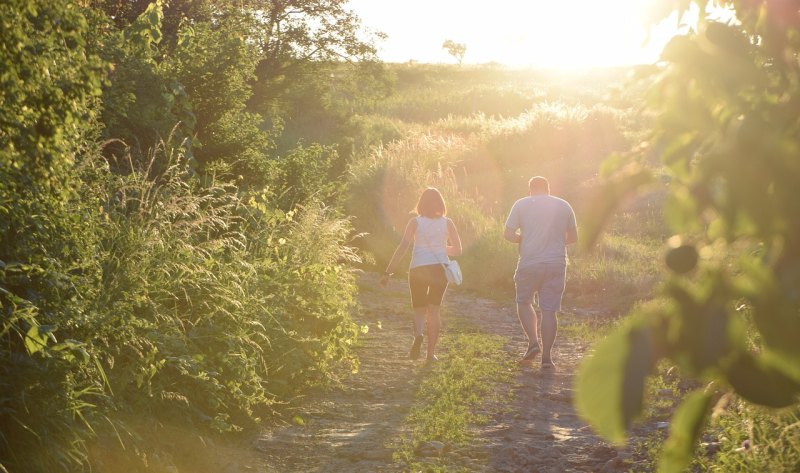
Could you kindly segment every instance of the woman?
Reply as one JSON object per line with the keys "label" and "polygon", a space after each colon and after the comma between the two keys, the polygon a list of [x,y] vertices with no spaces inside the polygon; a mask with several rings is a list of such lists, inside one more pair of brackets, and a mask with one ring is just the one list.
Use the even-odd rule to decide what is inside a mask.
{"label": "woman", "polygon": [[402,258],[413,242],[413,249],[409,272],[409,285],[414,313],[413,342],[409,356],[413,360],[419,359],[423,337],[423,328],[427,320],[427,361],[438,361],[435,351],[440,329],[440,308],[448,283],[442,263],[448,262],[450,256],[459,256],[463,250],[459,234],[452,220],[446,217],[446,205],[440,192],[434,188],[428,188],[423,191],[416,206],[417,216],[410,219],[406,227],[402,240],[395,251],[379,283],[385,286]]}

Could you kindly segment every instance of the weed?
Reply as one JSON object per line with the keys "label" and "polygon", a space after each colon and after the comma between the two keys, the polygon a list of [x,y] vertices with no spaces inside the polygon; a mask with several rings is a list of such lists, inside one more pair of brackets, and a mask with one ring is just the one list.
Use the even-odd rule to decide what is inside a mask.
{"label": "weed", "polygon": [[[451,449],[467,445],[471,438],[471,427],[476,424],[484,423],[488,420],[484,415],[476,414],[477,408],[493,400],[498,394],[494,387],[499,383],[509,381],[513,372],[511,363],[503,349],[504,339],[478,334],[459,334],[451,339],[443,338],[442,345],[447,355],[444,360],[430,367],[422,382],[416,397],[416,402],[406,420],[408,434],[396,440],[394,458],[411,471],[439,472],[446,471],[461,471],[446,455]],[[417,454],[433,441],[440,442],[437,454],[422,460]]]}

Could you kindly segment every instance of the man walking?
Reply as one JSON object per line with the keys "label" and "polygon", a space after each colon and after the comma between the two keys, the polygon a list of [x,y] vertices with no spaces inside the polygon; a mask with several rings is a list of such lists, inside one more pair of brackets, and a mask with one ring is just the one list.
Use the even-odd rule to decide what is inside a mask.
{"label": "man walking", "polygon": [[[505,223],[504,238],[510,242],[519,244],[519,258],[514,277],[518,318],[528,339],[528,348],[519,363],[526,363],[534,359],[537,353],[542,352],[542,368],[554,368],[551,353],[558,327],[557,312],[560,311],[566,276],[566,245],[577,242],[577,227],[574,213],[569,203],[564,200],[550,195],[549,182],[544,177],[536,176],[529,180],[529,196],[515,202]],[[539,343],[537,314],[533,306],[534,296],[537,292],[542,318],[542,347]]]}

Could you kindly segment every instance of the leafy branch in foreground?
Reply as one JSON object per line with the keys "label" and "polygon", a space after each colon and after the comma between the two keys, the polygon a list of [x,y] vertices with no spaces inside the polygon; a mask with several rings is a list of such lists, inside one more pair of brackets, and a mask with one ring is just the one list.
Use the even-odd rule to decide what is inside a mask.
{"label": "leafy branch in foreground", "polygon": [[[675,413],[659,466],[661,471],[683,471],[691,461],[695,447],[720,396],[731,391],[751,403],[772,408],[796,407],[800,390],[800,233],[800,117],[797,112],[800,101],[800,19],[797,2],[725,2],[718,2],[734,9],[740,24],[725,24],[707,19],[701,20],[697,32],[675,37],[664,50],[650,104],[658,119],[650,143],[670,171],[669,198],[664,211],[673,232],[666,261],[673,274],[661,285],[661,299],[634,311],[628,324],[598,346],[594,355],[582,365],[578,379],[577,408],[601,434],[616,442],[624,442],[629,425],[642,411],[644,379],[652,373],[658,359],[669,359],[680,367],[682,373],[704,381],[704,387],[687,396]],[[622,196],[649,183],[648,173],[638,167],[616,171],[605,190],[609,196],[600,210],[612,209]],[[678,1],[683,9],[695,4],[703,12],[708,1]]]}

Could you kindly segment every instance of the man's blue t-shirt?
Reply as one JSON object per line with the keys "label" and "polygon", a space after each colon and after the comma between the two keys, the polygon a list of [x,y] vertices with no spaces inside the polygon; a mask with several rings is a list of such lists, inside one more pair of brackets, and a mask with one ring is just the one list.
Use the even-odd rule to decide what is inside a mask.
{"label": "man's blue t-shirt", "polygon": [[513,231],[520,230],[521,240],[518,266],[526,266],[538,263],[559,263],[566,264],[566,231],[576,229],[576,220],[572,207],[564,200],[550,195],[543,194],[526,197],[518,200],[513,206],[504,227]]}

